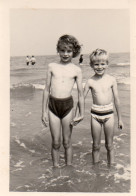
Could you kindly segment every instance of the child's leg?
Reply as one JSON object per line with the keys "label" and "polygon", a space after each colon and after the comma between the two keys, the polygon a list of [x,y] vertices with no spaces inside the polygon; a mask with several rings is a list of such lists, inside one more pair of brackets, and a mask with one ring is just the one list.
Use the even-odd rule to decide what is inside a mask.
{"label": "child's leg", "polygon": [[60,119],[49,110],[49,120],[50,128],[52,139],[52,147],[51,154],[52,152],[53,165],[56,167],[58,167],[59,163],[59,151],[61,144],[61,124]]}
{"label": "child's leg", "polygon": [[92,154],[93,162],[94,164],[99,162],[100,156],[100,149],[101,135],[102,127],[100,123],[92,117],[91,118],[91,130],[93,142],[92,150]]}
{"label": "child's leg", "polygon": [[110,119],[104,124],[105,140],[105,146],[107,150],[107,159],[109,164],[115,163],[114,162],[114,152],[113,143],[114,127],[114,115],[112,115]]}
{"label": "child's leg", "polygon": [[62,119],[62,128],[63,140],[63,144],[65,151],[66,164],[69,165],[73,164],[72,163],[72,155],[73,157],[72,148],[71,138],[72,130],[72,126],[70,124],[72,120],[73,116],[73,110],[71,110],[68,114],[67,116]]}

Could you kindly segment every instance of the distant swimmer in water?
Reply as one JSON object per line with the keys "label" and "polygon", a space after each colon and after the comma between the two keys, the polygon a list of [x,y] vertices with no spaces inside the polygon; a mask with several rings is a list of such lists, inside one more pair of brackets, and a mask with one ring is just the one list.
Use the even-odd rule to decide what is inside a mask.
{"label": "distant swimmer in water", "polygon": [[80,55],[79,62],[80,66],[82,64],[83,60],[83,55],[84,54]]}
{"label": "distant swimmer in water", "polygon": [[28,55],[26,58],[26,65],[28,66],[30,63],[30,57]]}
{"label": "distant swimmer in water", "polygon": [[31,58],[31,64],[34,65],[36,64],[36,59],[33,55]]}
{"label": "distant swimmer in water", "polygon": [[[63,138],[63,145],[65,153],[65,162],[67,166],[72,164],[72,159],[73,155],[72,150],[72,143],[71,139],[72,135],[72,127],[73,129],[72,123],[73,121],[77,123],[83,120],[84,114],[84,100],[83,96],[82,77],[82,73],[79,67],[72,63],[72,58],[77,57],[80,52],[81,47],[78,42],[76,38],[70,35],[64,35],[59,38],[57,45],[57,51],[59,54],[61,60],[57,63],[55,62],[48,64],[47,77],[45,88],[43,92],[42,111],[42,122],[47,128],[48,124],[48,120],[49,118],[49,123],[52,140],[52,145],[51,143],[52,148],[51,153],[52,153],[53,167],[59,167],[59,160],[60,156],[59,153],[61,145],[61,134]],[[80,112],[78,117],[73,117],[73,110],[74,102],[73,98],[71,94],[73,87],[75,83],[77,84],[78,98],[78,104]]]}

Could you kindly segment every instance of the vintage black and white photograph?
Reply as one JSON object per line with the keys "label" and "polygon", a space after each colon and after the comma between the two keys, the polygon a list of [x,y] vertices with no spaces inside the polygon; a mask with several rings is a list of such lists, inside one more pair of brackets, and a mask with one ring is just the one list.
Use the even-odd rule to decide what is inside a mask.
{"label": "vintage black and white photograph", "polygon": [[27,7],[13,8],[9,8],[9,76],[10,80],[9,93],[10,106],[9,111],[10,116],[9,125],[9,183],[8,192],[20,192],[71,193],[131,193],[131,130],[132,128],[131,121],[131,42],[130,19],[131,15],[129,7],[117,8],[112,7],[100,9],[100,7],[95,9],[91,8],[43,8],[25,6]]}
{"label": "vintage black and white photograph", "polygon": [[25,192],[31,191],[37,192],[130,192],[130,81],[130,43],[129,39],[130,35],[129,10],[124,9],[86,9],[54,9],[11,9],[10,14],[10,127],[10,191]]}

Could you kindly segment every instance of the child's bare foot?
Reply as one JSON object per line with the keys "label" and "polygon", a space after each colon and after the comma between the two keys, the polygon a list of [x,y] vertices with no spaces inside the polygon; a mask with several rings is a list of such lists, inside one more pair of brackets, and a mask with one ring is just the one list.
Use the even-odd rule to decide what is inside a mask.
{"label": "child's bare foot", "polygon": [[95,170],[99,170],[100,168],[100,162],[95,162],[97,163],[93,163],[93,169]]}
{"label": "child's bare foot", "polygon": [[107,165],[109,170],[112,172],[116,172],[117,171],[116,164],[117,163],[108,163],[108,165]]}
{"label": "child's bare foot", "polygon": [[59,164],[54,164],[54,166],[52,167],[56,168],[60,168]]}

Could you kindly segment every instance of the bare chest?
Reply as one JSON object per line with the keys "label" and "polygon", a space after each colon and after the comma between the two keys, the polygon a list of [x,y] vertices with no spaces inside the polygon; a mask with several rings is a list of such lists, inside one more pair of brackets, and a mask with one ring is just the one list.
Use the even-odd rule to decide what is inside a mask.
{"label": "bare chest", "polygon": [[64,68],[57,68],[52,71],[52,76],[53,78],[58,80],[61,81],[71,80],[75,78],[76,77],[76,73],[73,69],[62,67]]}
{"label": "bare chest", "polygon": [[92,89],[94,93],[98,94],[101,93],[105,93],[103,94],[110,93],[108,92],[112,90],[112,86],[111,82],[104,80],[105,81],[101,81],[97,82],[99,81],[93,83],[92,85]]}

